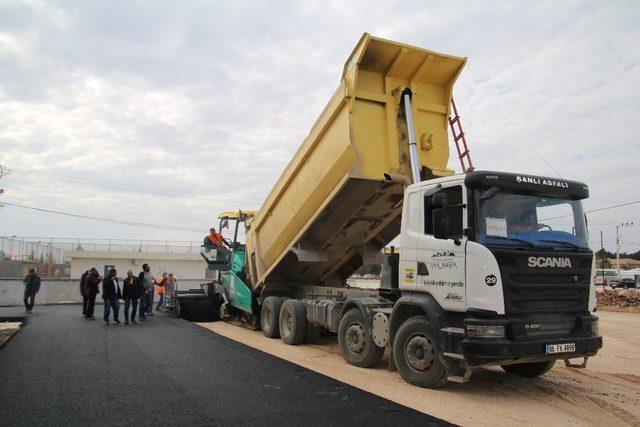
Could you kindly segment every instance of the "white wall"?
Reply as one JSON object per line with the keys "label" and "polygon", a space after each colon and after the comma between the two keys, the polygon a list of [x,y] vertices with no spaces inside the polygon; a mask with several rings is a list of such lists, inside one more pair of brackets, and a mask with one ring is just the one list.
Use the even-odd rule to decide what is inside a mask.
{"label": "white wall", "polygon": [[[79,292],[79,280],[59,279],[42,279],[40,290],[36,297],[36,304],[82,303],[82,299]],[[23,302],[24,285],[22,283],[22,279],[0,279],[0,306],[21,306]],[[199,289],[199,284],[205,282],[200,280],[180,280],[178,283],[179,289]],[[98,295],[97,300],[101,304],[101,296]]]}
{"label": "white wall", "polygon": [[105,265],[114,265],[120,277],[124,277],[128,269],[132,269],[136,276],[142,270],[142,265],[147,262],[150,266],[152,274],[156,276],[166,271],[168,273],[173,272],[179,280],[204,280],[207,266],[205,262],[199,254],[177,254],[125,252],[93,251],[69,251],[64,254],[71,259],[71,279],[78,279],[88,268],[95,267],[103,275]]}

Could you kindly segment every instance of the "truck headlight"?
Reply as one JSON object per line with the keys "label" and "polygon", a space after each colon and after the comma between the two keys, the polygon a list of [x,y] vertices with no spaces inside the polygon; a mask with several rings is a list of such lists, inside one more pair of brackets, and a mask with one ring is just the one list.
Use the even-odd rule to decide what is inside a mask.
{"label": "truck headlight", "polygon": [[591,322],[591,331],[592,335],[597,335],[599,332],[599,320],[593,320],[595,321]]}
{"label": "truck headlight", "polygon": [[505,338],[505,325],[486,325],[466,324],[466,337],[476,339],[486,339]]}

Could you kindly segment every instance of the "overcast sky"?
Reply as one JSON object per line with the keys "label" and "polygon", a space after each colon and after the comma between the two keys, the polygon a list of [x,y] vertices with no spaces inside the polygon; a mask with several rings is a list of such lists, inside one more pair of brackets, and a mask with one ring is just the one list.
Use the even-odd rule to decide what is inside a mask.
{"label": "overcast sky", "polygon": [[[587,210],[640,200],[638,165],[640,158],[640,1],[538,2],[317,1],[292,2],[112,1],[45,2],[0,0],[0,164],[13,172],[0,180],[1,201],[73,213],[206,230],[220,210],[258,207],[339,83],[342,66],[363,32],[470,59],[454,90],[476,167],[562,177],[588,182],[592,197],[584,203]],[[77,219],[5,206],[0,211],[0,235],[25,236],[200,240],[202,232],[165,231]],[[640,251],[640,204],[589,215],[592,246],[599,247],[599,232],[603,229],[606,248],[613,249],[616,223],[632,221],[638,225],[622,230],[623,251]],[[457,161],[449,165],[459,170]]]}

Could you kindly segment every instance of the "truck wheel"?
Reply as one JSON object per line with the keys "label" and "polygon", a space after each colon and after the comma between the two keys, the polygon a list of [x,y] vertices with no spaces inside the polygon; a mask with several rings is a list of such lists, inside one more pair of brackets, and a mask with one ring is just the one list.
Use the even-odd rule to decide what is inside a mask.
{"label": "truck wheel", "polygon": [[281,310],[284,300],[281,298],[273,296],[268,296],[264,301],[262,305],[260,318],[263,335],[270,338],[280,338],[279,323],[279,319]]}
{"label": "truck wheel", "polygon": [[365,368],[370,368],[376,366],[380,361],[384,353],[385,349],[377,346],[374,342],[372,337],[371,330],[361,310],[357,308],[351,308],[341,319],[338,330],[338,339],[341,353],[346,362],[352,365]]}
{"label": "truck wheel", "polygon": [[550,371],[553,367],[555,363],[555,360],[542,362],[505,365],[501,366],[504,371],[511,374],[526,378],[532,378],[537,377],[546,373]]}
{"label": "truck wheel", "polygon": [[447,381],[447,371],[438,351],[437,332],[425,316],[416,316],[404,321],[399,328],[393,342],[393,355],[395,363],[400,374],[405,381],[418,386],[428,388],[437,388],[443,386]]}
{"label": "truck wheel", "polygon": [[297,345],[304,342],[307,329],[306,309],[303,303],[294,299],[288,299],[283,303],[280,311],[279,324],[279,330],[282,340],[289,345]]}

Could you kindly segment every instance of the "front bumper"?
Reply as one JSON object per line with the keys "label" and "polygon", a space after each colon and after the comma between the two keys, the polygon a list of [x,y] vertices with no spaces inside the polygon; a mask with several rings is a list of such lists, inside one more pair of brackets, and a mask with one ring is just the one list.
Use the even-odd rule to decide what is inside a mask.
{"label": "front bumper", "polygon": [[[588,332],[590,325],[587,321],[579,323],[574,333],[562,336],[532,338],[513,340],[508,338],[494,339],[475,339],[465,338],[459,342],[461,353],[464,357],[467,365],[472,366],[492,365],[509,363],[514,361],[525,362],[534,362],[550,360],[560,360],[594,356],[603,345],[603,339],[601,335]],[[550,344],[562,344],[564,343],[575,343],[575,352],[546,354],[546,346]],[[589,316],[589,320],[598,318]],[[486,323],[494,323],[490,321]]]}

